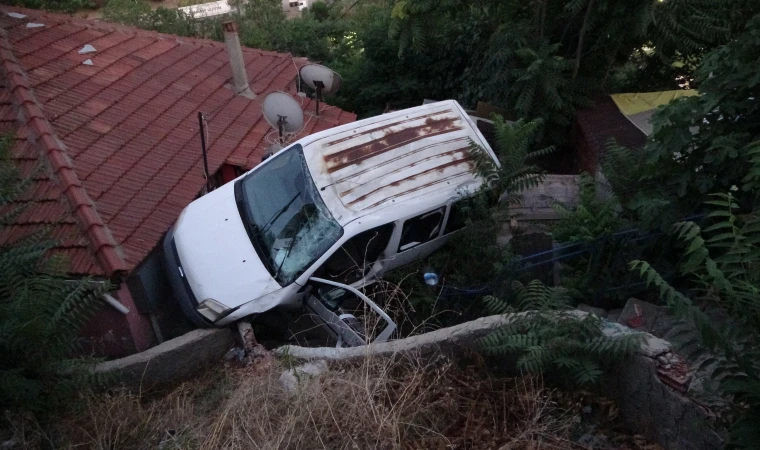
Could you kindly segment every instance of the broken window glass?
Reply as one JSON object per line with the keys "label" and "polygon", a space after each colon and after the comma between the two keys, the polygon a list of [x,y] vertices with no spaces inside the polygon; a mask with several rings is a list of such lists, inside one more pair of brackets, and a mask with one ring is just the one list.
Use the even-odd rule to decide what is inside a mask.
{"label": "broken window glass", "polygon": [[300,145],[296,145],[279,153],[240,181],[242,185],[242,206],[245,213],[243,219],[248,221],[251,236],[263,262],[275,279],[283,286],[290,284],[333,245],[342,236],[343,230],[324,204],[310,175]]}
{"label": "broken window glass", "polygon": [[406,220],[402,230],[402,234],[398,251],[400,252],[408,250],[436,238],[441,230],[441,225],[443,220],[445,208],[441,208],[434,210],[413,218]]}
{"label": "broken window glass", "polygon": [[466,226],[466,215],[463,210],[464,208],[462,202],[458,202],[451,205],[448,219],[444,230],[444,234],[448,234],[461,229]]}
{"label": "broken window glass", "polygon": [[371,265],[379,259],[387,247],[393,232],[394,225],[390,223],[360,233],[347,241],[329,258],[325,262],[315,274],[316,276],[347,284],[351,284],[363,278]]}

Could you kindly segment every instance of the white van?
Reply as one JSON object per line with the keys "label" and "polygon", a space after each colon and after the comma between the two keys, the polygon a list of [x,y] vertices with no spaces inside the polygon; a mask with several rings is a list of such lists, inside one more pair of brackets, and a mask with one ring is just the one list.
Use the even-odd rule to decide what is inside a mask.
{"label": "white van", "polygon": [[477,191],[482,181],[474,174],[474,163],[469,151],[472,141],[484,148],[498,165],[497,157],[461,106],[456,101],[444,101],[365,119],[310,135],[290,145],[239,178],[187,205],[164,241],[166,268],[178,301],[187,317],[198,326],[223,326],[247,316],[282,306],[308,306],[349,345],[364,343],[364,337],[347,329],[351,318],[340,309],[347,296],[361,299],[389,324],[374,340],[386,339],[395,327],[385,313],[356,289],[370,283],[388,271],[423,258],[441,246],[453,232],[464,226],[455,202]]}

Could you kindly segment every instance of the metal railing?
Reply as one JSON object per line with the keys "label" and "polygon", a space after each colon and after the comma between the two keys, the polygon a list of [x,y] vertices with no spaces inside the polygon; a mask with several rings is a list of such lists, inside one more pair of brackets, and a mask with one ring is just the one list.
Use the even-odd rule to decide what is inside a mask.
{"label": "metal railing", "polygon": [[623,299],[640,293],[646,289],[646,283],[640,278],[638,273],[630,270],[629,263],[637,259],[645,259],[657,267],[668,249],[664,242],[665,233],[659,232],[646,232],[636,229],[628,229],[588,241],[558,245],[552,249],[513,259],[488,283],[471,286],[444,285],[440,287],[440,298],[453,307],[457,298],[480,297],[497,293],[510,285],[512,280],[528,281],[538,279],[549,285],[563,284],[567,287],[566,282],[573,278],[577,284],[584,284],[585,303],[595,306],[609,301],[610,297]]}

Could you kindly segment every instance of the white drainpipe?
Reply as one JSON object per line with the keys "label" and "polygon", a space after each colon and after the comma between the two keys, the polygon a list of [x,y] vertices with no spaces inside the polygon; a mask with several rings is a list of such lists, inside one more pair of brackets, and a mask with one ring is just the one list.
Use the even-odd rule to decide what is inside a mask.
{"label": "white drainpipe", "polygon": [[120,302],[110,294],[104,294],[102,298],[107,303],[122,314],[127,315],[130,310],[125,305]]}

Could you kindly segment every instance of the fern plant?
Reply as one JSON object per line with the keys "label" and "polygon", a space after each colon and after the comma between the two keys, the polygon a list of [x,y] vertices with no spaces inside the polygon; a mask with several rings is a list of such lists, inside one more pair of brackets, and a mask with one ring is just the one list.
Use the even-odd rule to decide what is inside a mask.
{"label": "fern plant", "polygon": [[532,162],[555,151],[555,147],[551,146],[535,149],[536,143],[543,126],[543,121],[539,119],[528,121],[521,119],[514,122],[507,122],[501,116],[495,115],[494,122],[496,146],[495,151],[500,165],[496,165],[491,157],[484,149],[474,142],[470,142],[470,153],[474,162],[475,171],[484,181],[485,186],[491,197],[491,201],[500,199],[505,205],[513,205],[521,201],[520,192],[537,186],[543,181],[544,177],[542,170]]}
{"label": "fern plant", "polygon": [[[678,269],[689,283],[680,289],[666,282],[652,266],[643,261],[632,261],[631,268],[639,272],[648,284],[658,289],[661,298],[672,311],[691,320],[696,324],[706,345],[722,355],[723,375],[720,380],[724,392],[734,394],[737,418],[732,433],[733,441],[738,447],[751,448],[760,440],[760,422],[756,421],[760,414],[760,310],[760,216],[757,212],[741,215],[738,200],[731,192],[724,194],[713,194],[707,202],[711,210],[708,216],[712,223],[704,229],[693,222],[679,222],[672,229],[684,246],[684,253]],[[715,325],[705,310],[714,310],[729,318],[727,325]]]}
{"label": "fern plant", "polygon": [[[91,372],[92,358],[76,358],[78,335],[83,326],[103,303],[100,298],[110,287],[106,284],[95,286],[88,280],[65,280],[64,264],[60,259],[49,255],[56,243],[42,230],[0,246],[0,408],[15,410],[30,410],[37,413],[49,414],[81,390],[92,385],[97,379]],[[0,234],[7,236],[9,224],[25,207],[18,199],[29,184],[31,177],[21,178],[8,154],[12,140],[5,136],[0,143]]]}
{"label": "fern plant", "polygon": [[[562,283],[578,301],[589,303],[609,309],[622,306],[635,289],[626,279],[631,277],[627,264],[631,259],[640,255],[640,251],[648,246],[648,241],[640,242],[638,233],[630,229],[630,223],[622,216],[622,208],[615,195],[603,191],[607,186],[599,186],[597,181],[588,174],[582,173],[579,180],[579,204],[572,206],[557,202],[553,205],[560,218],[551,227],[551,233],[554,240],[561,244],[560,254],[576,254],[571,257],[562,259],[560,267]],[[614,234],[625,229],[630,231],[617,236]]]}
{"label": "fern plant", "polygon": [[479,343],[485,354],[496,357],[506,357],[517,354],[517,368],[529,372],[543,372],[556,373],[579,385],[591,384],[599,381],[607,365],[635,351],[639,343],[639,334],[633,334],[611,337],[604,335],[601,329],[601,319],[591,314],[581,318],[569,309],[569,297],[565,289],[547,287],[536,279],[526,286],[518,281],[513,282],[509,301],[490,295],[482,299],[488,314],[523,313],[482,339]]}
{"label": "fern plant", "polygon": [[579,204],[574,207],[557,202],[552,206],[558,214],[560,219],[552,226],[552,235],[557,242],[566,243],[588,242],[599,238],[608,236],[622,229],[627,223],[620,215],[621,208],[619,203],[614,195],[604,196],[599,191],[596,180],[587,173],[581,173],[579,181]]}

